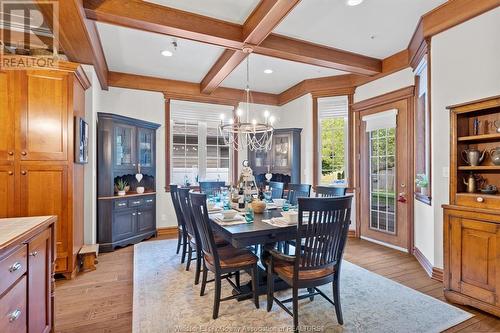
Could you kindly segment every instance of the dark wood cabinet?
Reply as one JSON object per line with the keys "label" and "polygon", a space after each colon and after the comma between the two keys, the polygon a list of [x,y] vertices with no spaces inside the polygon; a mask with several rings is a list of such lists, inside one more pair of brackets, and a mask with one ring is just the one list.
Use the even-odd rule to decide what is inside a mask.
{"label": "dark wood cabinet", "polygon": [[267,151],[249,151],[248,156],[250,165],[256,178],[257,183],[263,183],[265,179],[264,176],[269,170],[273,175],[272,180],[287,183],[300,183],[301,175],[301,133],[302,129],[298,128],[289,128],[285,129],[274,129],[271,149]]}
{"label": "dark wood cabinet", "polygon": [[56,216],[44,216],[42,217],[14,218],[0,219],[0,332],[18,333],[22,332],[33,333],[42,333],[55,332],[54,323],[54,291],[53,276],[54,272],[55,246],[54,238],[55,230],[54,226],[57,221]]}
{"label": "dark wood cabinet", "polygon": [[52,69],[43,69],[21,70],[0,72],[0,217],[12,217],[42,215],[57,215],[57,263],[56,270],[67,278],[71,278],[76,272],[77,254],[83,242],[83,205],[81,200],[84,194],[83,173],[83,165],[74,163],[74,117],[85,118],[85,91],[91,85],[79,64],[61,61]]}
{"label": "dark wood cabinet", "polygon": [[[156,234],[156,189],[155,184],[156,176],[155,155],[156,129],[160,126],[157,124],[112,114],[98,113],[98,222],[97,231],[100,251],[113,251],[116,247],[137,243]],[[119,178],[126,180],[130,188],[125,196],[118,196],[115,192],[115,184]],[[136,180],[135,176],[139,171],[144,175],[140,183]],[[136,193],[137,186],[144,186],[144,193]]]}
{"label": "dark wood cabinet", "polygon": [[471,173],[477,178],[481,177],[489,184],[500,187],[500,166],[495,165],[489,156],[477,166],[467,166],[461,155],[467,149],[477,149],[481,151],[489,151],[500,145],[500,135],[493,127],[485,126],[476,133],[474,126],[475,122],[494,124],[500,114],[500,96],[451,107],[451,117],[450,205],[444,205],[444,295],[450,301],[476,307],[500,317],[500,196],[496,193],[484,194],[478,188],[473,192],[468,192],[463,180]]}

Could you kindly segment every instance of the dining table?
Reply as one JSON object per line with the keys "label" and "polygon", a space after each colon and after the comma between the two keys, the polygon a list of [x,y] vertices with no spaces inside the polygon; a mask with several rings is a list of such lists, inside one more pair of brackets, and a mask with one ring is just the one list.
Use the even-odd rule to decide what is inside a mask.
{"label": "dining table", "polygon": [[[274,247],[277,242],[287,241],[296,239],[297,231],[297,224],[282,226],[273,225],[264,221],[277,217],[281,217],[281,208],[265,210],[262,214],[255,214],[253,222],[238,223],[232,224],[220,224],[213,217],[213,215],[209,215],[212,223],[213,229],[216,233],[224,238],[228,243],[237,248],[244,248],[253,247],[260,259],[259,264],[259,272],[257,280],[258,292],[261,295],[266,294],[267,290],[267,276],[263,259],[264,249],[267,247]],[[275,276],[275,291],[289,288],[288,284]],[[241,286],[241,293],[244,294],[251,290],[251,282]],[[238,300],[246,299],[247,297],[239,299]],[[237,294],[236,290],[232,293]]]}

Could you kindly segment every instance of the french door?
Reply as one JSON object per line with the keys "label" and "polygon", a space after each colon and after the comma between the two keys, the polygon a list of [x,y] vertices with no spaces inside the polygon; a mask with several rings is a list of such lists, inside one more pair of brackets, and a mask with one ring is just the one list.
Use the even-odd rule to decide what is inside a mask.
{"label": "french door", "polygon": [[409,106],[406,99],[361,111],[358,118],[360,139],[360,220],[360,237],[406,251],[410,250],[412,235],[410,225],[412,218],[412,182],[411,178],[413,166],[412,157],[412,126],[408,123],[409,117]]}

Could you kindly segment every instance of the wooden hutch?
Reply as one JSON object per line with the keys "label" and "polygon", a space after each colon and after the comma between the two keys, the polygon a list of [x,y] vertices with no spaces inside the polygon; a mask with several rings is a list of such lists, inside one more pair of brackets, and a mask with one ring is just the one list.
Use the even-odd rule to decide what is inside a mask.
{"label": "wooden hutch", "polygon": [[[500,126],[500,96],[449,107],[451,111],[450,189],[450,205],[444,205],[444,296],[450,301],[479,308],[500,317],[500,193],[486,194],[480,190],[486,185],[477,185],[477,191],[468,194],[464,181],[472,174],[478,179],[484,179],[486,184],[494,185],[500,188],[500,166],[493,163],[491,156],[488,152],[500,146],[500,131],[496,125]],[[476,149],[487,152],[483,161],[477,166],[468,166],[462,157],[462,152],[467,149]]]}

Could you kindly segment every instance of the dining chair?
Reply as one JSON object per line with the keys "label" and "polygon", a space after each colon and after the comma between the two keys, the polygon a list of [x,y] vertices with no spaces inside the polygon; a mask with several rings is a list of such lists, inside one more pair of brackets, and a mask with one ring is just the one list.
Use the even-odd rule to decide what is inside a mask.
{"label": "dining chair", "polygon": [[[190,188],[179,188],[178,191],[181,210],[184,218],[187,234],[187,243],[188,247],[187,252],[186,270],[189,272],[191,261],[196,259],[195,280],[195,285],[199,284],[199,280],[201,269],[202,260],[201,249],[201,243],[197,226],[194,222],[191,207],[190,197],[189,196]],[[228,244],[222,237],[215,235],[215,242],[217,246],[223,246]],[[196,257],[193,257],[193,253],[196,253]]]}
{"label": "dining chair", "polygon": [[226,185],[224,181],[201,181],[199,182],[200,192],[209,195],[213,195],[220,192],[221,191],[221,187],[225,187]]}
{"label": "dining chair", "polygon": [[280,182],[270,181],[269,183],[269,187],[271,190],[271,195],[272,199],[279,199],[283,198],[284,187],[284,183]]}
{"label": "dining chair", "polygon": [[[213,310],[213,320],[218,317],[220,302],[241,297],[253,296],[255,306],[259,309],[259,300],[257,288],[257,279],[258,273],[257,262],[259,258],[248,249],[239,249],[229,245],[222,247],[217,247],[215,241],[210,219],[209,218],[206,203],[206,195],[192,192],[190,194],[192,210],[195,223],[199,231],[202,246],[203,264],[203,274],[200,295],[203,296],[206,287],[208,270],[214,273],[215,291]],[[238,277],[241,270],[250,270],[252,281],[252,291],[243,295],[239,283],[239,278],[235,283],[229,278],[236,272],[238,272]],[[222,279],[226,279],[237,292],[237,293],[221,299],[221,287]]]}
{"label": "dining chair", "polygon": [[345,196],[347,188],[343,187],[322,186],[317,186],[315,192],[316,193],[316,197],[332,197]]}
{"label": "dining chair", "polygon": [[179,190],[177,185],[170,185],[170,190],[172,201],[174,208],[177,220],[177,230],[178,238],[176,254],[179,254],[180,249],[182,245],[181,263],[184,263],[187,251],[187,235],[184,218],[180,207]]}
{"label": "dining chair", "polygon": [[[293,256],[284,254],[272,248],[267,250],[265,259],[267,274],[267,312],[271,310],[274,301],[289,314],[293,316],[294,332],[298,327],[298,303],[300,299],[308,298],[312,301],[315,295],[321,295],[329,302],[334,305],[338,323],[343,324],[339,290],[341,264],[350,222],[352,196],[333,198],[299,198],[299,218],[295,243],[304,245],[295,247],[295,252]],[[274,275],[276,275],[292,287],[292,297],[281,301],[274,297]],[[317,287],[332,282],[333,296],[333,301]],[[299,296],[297,291],[302,288],[306,288],[309,292]],[[283,304],[291,301],[293,305],[292,312]]]}
{"label": "dining chair", "polygon": [[288,188],[287,199],[291,205],[297,205],[297,199],[300,198],[305,198],[310,197],[311,185],[307,184],[288,184]]}

